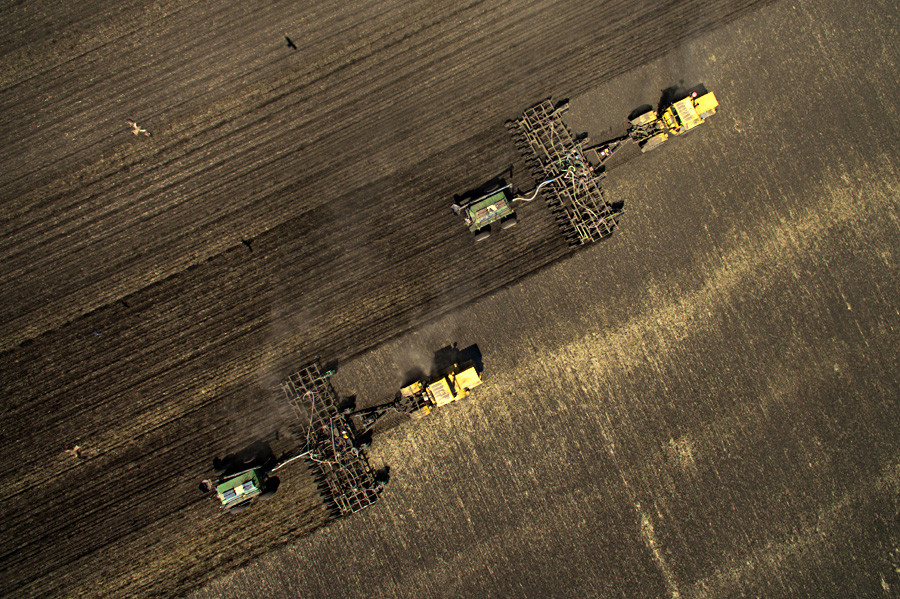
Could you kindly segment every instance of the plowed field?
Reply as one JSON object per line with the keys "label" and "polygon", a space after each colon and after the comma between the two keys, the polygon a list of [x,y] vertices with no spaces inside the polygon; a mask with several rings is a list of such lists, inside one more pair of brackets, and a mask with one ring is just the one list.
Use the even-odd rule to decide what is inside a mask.
{"label": "plowed field", "polygon": [[717,93],[722,109],[709,123],[647,155],[623,154],[606,181],[610,200],[626,200],[626,216],[613,238],[344,364],[334,381],[346,394],[387,399],[409,368],[427,369],[431,352],[451,342],[480,345],[486,380],[468,399],[386,433],[372,444],[375,463],[390,465],[392,478],[379,503],[364,513],[335,523],[211,584],[194,595],[197,599],[259,597],[612,597],[837,599],[895,597],[900,589],[900,309],[898,294],[900,155],[896,142],[900,114],[896,33],[900,16],[890,2],[805,1],[770,5],[572,99],[569,124],[598,138],[622,125],[622,117],[672,83],[701,81]]}
{"label": "plowed field", "polygon": [[[640,596],[730,596],[755,580],[740,564],[745,540],[756,568],[781,564],[757,589],[768,595],[809,588],[807,578],[785,574],[809,546],[827,570],[848,553],[824,551],[811,530],[835,530],[852,514],[885,520],[830,537],[834,545],[892,538],[891,490],[897,489],[896,314],[896,167],[896,75],[888,35],[897,15],[872,0],[854,21],[824,0],[797,9],[747,0],[608,3],[510,2],[240,3],[101,1],[5,5],[0,40],[0,158],[0,369],[3,407],[0,424],[0,596],[167,596],[184,593],[260,555],[256,575],[227,578],[206,593],[272,596],[552,595],[552,591]],[[269,392],[282,375],[314,357],[342,361],[338,392],[383,400],[423,353],[449,341],[480,344],[495,379],[460,422],[451,412],[419,427],[394,429],[373,449],[394,475],[383,500],[367,512],[307,535],[327,521],[326,510],[300,461],[279,472],[283,484],[271,502],[229,519],[196,490],[214,457],[277,434],[291,414]],[[522,205],[519,225],[478,247],[448,207],[453,198],[508,170],[521,190],[531,186],[502,122],[547,95],[573,98],[573,127],[598,137],[679,78],[705,83],[723,99],[723,112],[703,132],[621,166],[609,190],[628,200],[629,215],[612,241],[571,256],[542,204]],[[860,558],[874,578],[847,576],[850,581],[894,581],[872,551]],[[427,342],[396,340],[377,353],[360,354],[415,329]],[[478,304],[471,303],[555,262],[555,266]],[[768,513],[776,524],[754,530],[750,514]],[[786,57],[803,54],[810,66],[791,71]],[[791,108],[783,118],[767,101],[775,96]],[[809,417],[795,398],[824,407]],[[853,97],[852,116],[832,99]],[[445,553],[439,539],[458,542],[458,553]],[[152,134],[132,136],[129,118]],[[454,497],[436,517],[423,514]],[[506,442],[481,433],[490,424]],[[813,92],[789,95],[800,82]]]}

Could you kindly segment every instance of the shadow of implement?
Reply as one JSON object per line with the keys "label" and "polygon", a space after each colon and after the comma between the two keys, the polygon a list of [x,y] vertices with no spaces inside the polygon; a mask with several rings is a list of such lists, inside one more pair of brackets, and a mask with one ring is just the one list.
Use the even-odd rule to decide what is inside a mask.
{"label": "shadow of implement", "polygon": [[228,454],[222,458],[217,457],[213,459],[213,469],[217,476],[225,478],[244,471],[254,469],[261,469],[267,472],[277,465],[278,460],[269,443],[265,441],[257,441],[236,452]]}

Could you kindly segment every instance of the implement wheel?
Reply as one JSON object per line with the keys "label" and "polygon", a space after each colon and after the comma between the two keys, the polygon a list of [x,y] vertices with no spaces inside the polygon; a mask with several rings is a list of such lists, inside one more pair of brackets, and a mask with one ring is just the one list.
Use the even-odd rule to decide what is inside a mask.
{"label": "implement wheel", "polygon": [[242,503],[227,509],[225,512],[231,515],[236,515],[244,511],[249,507],[250,507],[251,501],[246,501]]}
{"label": "implement wheel", "polygon": [[272,476],[268,478],[263,486],[261,493],[258,495],[258,499],[262,500],[266,500],[274,495],[280,485],[280,480],[277,476]]}

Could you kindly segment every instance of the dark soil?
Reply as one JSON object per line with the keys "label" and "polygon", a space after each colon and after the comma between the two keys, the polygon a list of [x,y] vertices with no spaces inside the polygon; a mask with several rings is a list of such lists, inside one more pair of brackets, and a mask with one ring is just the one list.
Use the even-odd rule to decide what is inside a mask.
{"label": "dark soil", "polygon": [[[897,105],[854,98],[854,111],[829,113],[826,98],[850,97],[854,67],[884,42],[888,21],[860,41],[815,25],[816,1],[795,13],[748,0],[608,3],[326,3],[118,2],[6,5],[0,37],[0,159],[0,366],[3,408],[0,423],[0,594],[20,596],[166,596],[183,593],[262,554],[291,562],[273,547],[300,540],[313,555],[288,578],[240,587],[259,596],[480,594],[545,596],[568,576],[575,591],[605,579],[597,594],[727,596],[751,576],[737,565],[745,537],[765,568],[765,542],[788,543],[777,564],[799,560],[789,538],[811,539],[817,509],[825,522],[843,522],[844,506],[887,517],[885,489],[896,489],[896,395],[896,301],[883,293],[897,277],[886,189],[896,190],[896,151],[884,129]],[[212,472],[211,460],[261,440],[289,447],[283,428],[292,416],[270,391],[280,378],[316,356],[343,364],[338,391],[374,401],[381,391],[364,385],[368,350],[443,315],[463,343],[480,343],[497,392],[525,396],[525,384],[541,387],[540,363],[584,370],[545,392],[539,418],[517,419],[517,408],[495,396],[452,436],[439,429],[451,416],[386,432],[377,457],[392,467],[390,489],[375,508],[306,536],[329,519],[302,461],[278,471],[281,484],[274,498],[231,518],[196,489]],[[573,122],[596,137],[672,81],[672,72],[700,79],[721,96],[722,113],[702,132],[622,165],[609,190],[629,198],[631,214],[612,241],[573,256],[538,201],[519,208],[520,225],[478,246],[449,208],[453,198],[511,168],[517,188],[532,187],[502,124],[544,96],[573,97]],[[622,337],[613,357],[564,345],[574,337],[611,334],[621,322],[645,330],[684,310],[700,319],[708,308],[714,316],[700,328],[743,342],[712,342],[670,364],[667,351],[683,339]],[[826,38],[806,69],[792,74],[761,40],[769,16],[796,28],[779,39],[785,53]],[[569,255],[543,276],[563,277],[523,301],[509,288],[479,305],[471,303]],[[691,294],[709,278],[724,288],[738,279],[765,281],[721,304]],[[896,72],[874,58],[865,82],[876,98],[896,98]],[[793,119],[773,114],[767,100],[798,76],[815,91],[789,99]],[[622,105],[609,106],[601,84],[659,57],[662,62],[617,86]],[[773,150],[796,157],[796,139],[817,146],[797,168],[770,160]],[[638,360],[617,388],[609,388],[601,364]],[[485,421],[508,423],[509,446],[493,444],[478,432]],[[825,406],[792,430],[803,404],[777,402],[785,395]],[[845,204],[869,220],[862,238],[837,208]],[[778,524],[753,533],[748,520],[762,509]],[[803,587],[805,578],[786,575],[760,590]],[[822,468],[806,479],[793,468],[801,454]],[[337,587],[328,563],[357,563]],[[794,376],[778,375],[778,364],[750,359],[769,350]],[[432,584],[415,583],[419,563],[440,575]],[[832,286],[791,287],[792,274],[804,281],[839,280]],[[765,453],[773,438],[752,436],[761,419],[781,450]],[[838,287],[859,321],[833,317],[842,307]],[[843,536],[859,547],[870,529],[860,527]],[[426,518],[454,487],[461,498]],[[736,274],[728,279],[715,264],[723,253]],[[660,500],[659,489],[680,488],[678,476],[696,481]],[[130,118],[152,133],[134,137],[124,122]],[[748,159],[749,138],[771,146]],[[718,39],[710,30],[747,14]],[[694,147],[708,158],[686,162],[681,151]],[[415,365],[394,352],[396,375]],[[826,22],[851,29],[837,7]],[[776,194],[796,198],[788,207],[768,204]],[[576,121],[580,115],[611,115],[609,122]],[[484,480],[496,480],[503,499],[487,493]],[[717,481],[729,489],[724,495],[703,495]],[[403,559],[402,534],[417,548]],[[728,453],[704,463],[712,445]],[[552,463],[562,478],[539,478]],[[786,508],[767,500],[782,489]],[[852,419],[847,403],[865,397]],[[584,408],[566,414],[562,398]],[[639,388],[648,402],[628,403]],[[705,429],[680,430],[692,418]],[[541,448],[514,457],[513,447]],[[434,444],[452,437],[447,454]],[[597,537],[592,520],[609,526]],[[762,122],[769,136],[753,138]],[[565,289],[575,303],[557,301]]]}

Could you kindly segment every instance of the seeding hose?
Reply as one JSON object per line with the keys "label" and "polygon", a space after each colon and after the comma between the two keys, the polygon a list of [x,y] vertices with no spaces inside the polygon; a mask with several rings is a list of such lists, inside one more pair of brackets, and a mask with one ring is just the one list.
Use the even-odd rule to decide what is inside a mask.
{"label": "seeding hose", "polygon": [[536,188],[531,197],[528,198],[522,197],[513,198],[510,202],[520,201],[529,202],[535,199],[540,191],[542,187],[557,180],[557,179],[561,177],[554,177],[556,178],[546,180],[539,184]]}
{"label": "seeding hose", "polygon": [[291,458],[275,466],[269,473],[273,473],[291,462],[301,458],[309,456],[311,459],[316,460],[311,455],[311,451],[307,451]]}

